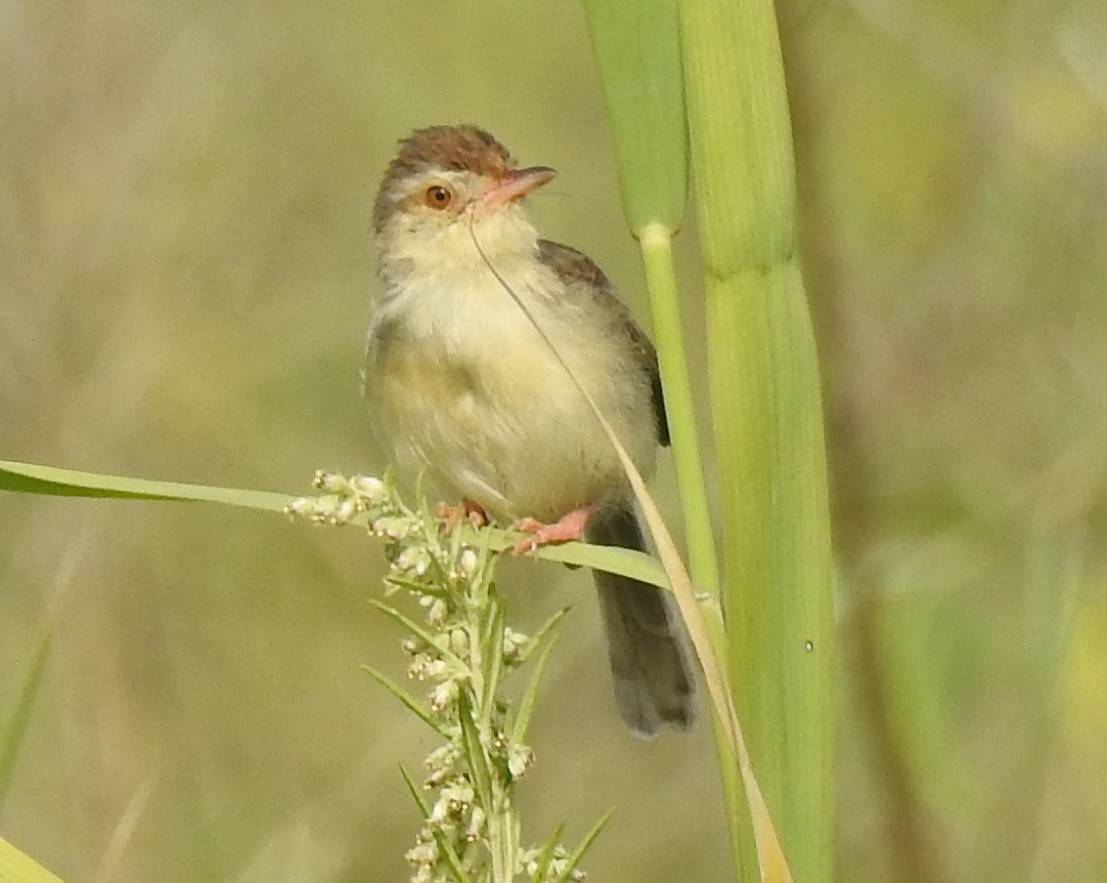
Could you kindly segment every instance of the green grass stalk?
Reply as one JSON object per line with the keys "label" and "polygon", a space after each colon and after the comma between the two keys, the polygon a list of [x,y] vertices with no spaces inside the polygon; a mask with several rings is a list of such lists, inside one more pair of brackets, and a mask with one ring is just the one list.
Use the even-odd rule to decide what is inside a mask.
{"label": "green grass stalk", "polygon": [[[637,231],[649,295],[671,436],[673,454],[683,511],[690,572],[697,589],[717,596],[719,591],[719,574],[700,449],[692,386],[683,339],[679,300],[671,250],[671,233],[661,225],[648,225]],[[725,662],[725,646],[720,641],[715,648]],[[709,618],[720,624],[719,616]]]}
{"label": "green grass stalk", "polygon": [[21,746],[29,725],[32,712],[37,698],[40,694],[53,640],[53,622],[47,622],[38,639],[38,645],[21,685],[13,707],[0,728],[0,810],[2,810],[7,796]]}
{"label": "green grass stalk", "polygon": [[[708,370],[721,508],[724,594],[731,680],[753,763],[795,879],[801,883],[830,880],[832,873],[833,803],[833,629],[830,576],[830,532],[820,389],[813,333],[795,248],[795,193],[789,117],[774,10],[770,0],[689,0],[680,4],[682,50],[693,174],[705,266]],[[737,855],[741,881],[762,880],[751,843]]]}
{"label": "green grass stalk", "polygon": [[691,576],[699,590],[718,594],[718,568],[704,478],[691,384],[683,338],[679,295],[672,263],[671,240],[682,223],[687,203],[688,160],[681,71],[678,13],[675,0],[587,0],[585,5],[612,132],[627,225],[641,249],[683,513]]}
{"label": "green grass stalk", "polygon": [[63,883],[63,881],[6,840],[0,837],[0,882],[5,883]]}
{"label": "green grass stalk", "polygon": [[[640,245],[671,435],[692,580],[699,591],[709,593],[712,599],[700,608],[719,663],[726,668],[726,635],[720,612],[718,562],[708,503],[690,374],[685,351],[679,297],[670,244],[684,217],[687,200],[688,159],[677,6],[675,0],[586,0],[585,5],[619,171],[623,207],[629,229]],[[739,848],[739,826],[748,823],[740,805],[744,799],[738,767],[727,724],[716,710],[712,717],[723,792],[734,850]]]}

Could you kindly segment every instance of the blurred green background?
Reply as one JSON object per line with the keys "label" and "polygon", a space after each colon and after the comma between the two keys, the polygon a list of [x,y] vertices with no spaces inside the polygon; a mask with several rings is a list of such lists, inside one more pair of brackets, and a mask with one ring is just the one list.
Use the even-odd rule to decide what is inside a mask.
{"label": "blurred green background", "polygon": [[[793,0],[780,8],[796,137],[805,264],[824,364],[838,559],[841,674],[839,877],[840,881],[1101,881],[1107,879],[1107,81],[1107,7],[1099,0]],[[611,152],[581,8],[575,3],[468,2],[9,0],[0,7],[0,457],[106,472],[304,493],[315,468],[380,471],[356,379],[373,282],[369,204],[397,138],[426,123],[472,121],[492,129],[525,163],[558,167],[560,179],[530,202],[543,234],[588,250],[647,322],[635,249],[624,233]],[[45,627],[55,629],[53,652],[0,819],[0,832],[70,881],[389,881],[407,879],[402,856],[419,825],[396,765],[416,766],[434,742],[358,668],[363,661],[401,675],[396,630],[366,603],[379,589],[381,550],[353,531],[315,530],[263,514],[199,506],[2,496],[0,511],[0,715],[11,709]],[[611,804],[619,811],[585,863],[596,881],[726,881],[730,869],[709,731],[632,743],[615,715],[588,574],[522,560],[501,570],[519,628],[571,603],[535,722],[538,765],[521,790],[532,841],[564,817],[573,841]],[[692,297],[698,284],[693,235],[681,236],[679,256]],[[655,483],[675,519],[671,471],[664,463]]]}

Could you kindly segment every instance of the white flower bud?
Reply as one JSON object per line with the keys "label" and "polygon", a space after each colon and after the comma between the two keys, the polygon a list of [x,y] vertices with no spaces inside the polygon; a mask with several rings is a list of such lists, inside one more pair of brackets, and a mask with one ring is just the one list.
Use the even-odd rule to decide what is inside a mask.
{"label": "white flower bud", "polygon": [[529,637],[508,627],[504,629],[503,642],[503,655],[505,660],[512,661],[518,658],[521,652],[529,642]]}
{"label": "white flower bud", "polygon": [[472,577],[476,572],[480,562],[480,557],[476,550],[471,547],[466,547],[461,553],[458,559],[458,568],[462,576],[467,579]]}
{"label": "white flower bud", "polygon": [[431,692],[429,702],[432,708],[437,711],[441,711],[456,702],[459,692],[457,682],[451,679],[438,684]]}
{"label": "white flower bud", "polygon": [[432,866],[438,861],[438,849],[432,838],[418,843],[405,853],[405,857],[410,864],[417,865]]}
{"label": "white flower bud", "polygon": [[426,617],[426,621],[432,625],[440,625],[445,619],[448,612],[448,608],[445,602],[441,599],[435,599],[428,610]]}
{"label": "white flower bud", "polygon": [[479,839],[483,831],[486,817],[484,811],[478,806],[474,806],[471,811],[469,821],[465,833],[465,838],[470,841],[475,841]]}
{"label": "white flower bud", "polygon": [[376,477],[359,475],[353,477],[350,481],[350,486],[355,493],[366,498],[372,503],[381,503],[388,497],[384,483]]}
{"label": "white flower bud", "polygon": [[357,513],[357,504],[355,498],[344,498],[334,508],[329,519],[330,523],[337,525],[346,525]]}
{"label": "white flower bud", "polygon": [[334,494],[347,494],[350,489],[349,483],[345,477],[338,473],[329,473],[321,470],[316,472],[313,483],[316,488]]}
{"label": "white flower bud", "polygon": [[512,745],[507,751],[507,760],[508,768],[512,776],[517,779],[522,777],[534,764],[536,758],[533,749],[525,745]]}

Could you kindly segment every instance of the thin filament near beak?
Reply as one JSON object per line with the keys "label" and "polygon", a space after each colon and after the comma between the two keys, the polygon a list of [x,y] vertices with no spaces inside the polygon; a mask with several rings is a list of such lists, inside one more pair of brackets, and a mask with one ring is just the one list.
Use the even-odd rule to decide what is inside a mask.
{"label": "thin filament near beak", "polygon": [[496,181],[491,188],[478,200],[481,204],[491,207],[503,205],[521,198],[552,180],[556,175],[556,171],[547,167],[538,166],[509,172]]}

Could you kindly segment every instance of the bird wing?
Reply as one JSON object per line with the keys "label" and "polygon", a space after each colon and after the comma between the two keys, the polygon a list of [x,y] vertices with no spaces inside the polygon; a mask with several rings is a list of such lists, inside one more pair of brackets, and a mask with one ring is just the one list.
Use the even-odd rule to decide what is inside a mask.
{"label": "bird wing", "polygon": [[635,355],[650,378],[653,404],[660,443],[668,447],[670,439],[656,352],[651,341],[635,322],[628,309],[618,297],[611,283],[602,271],[587,255],[573,248],[547,240],[538,240],[540,259],[556,271],[567,284],[567,290],[574,293],[587,292],[599,301],[605,313],[617,317],[618,327],[624,332],[634,348]]}

